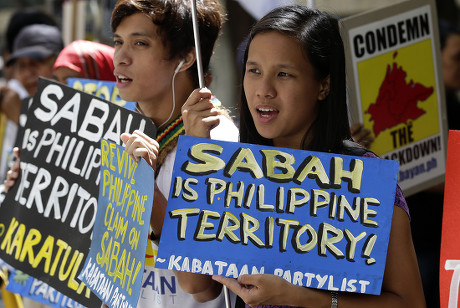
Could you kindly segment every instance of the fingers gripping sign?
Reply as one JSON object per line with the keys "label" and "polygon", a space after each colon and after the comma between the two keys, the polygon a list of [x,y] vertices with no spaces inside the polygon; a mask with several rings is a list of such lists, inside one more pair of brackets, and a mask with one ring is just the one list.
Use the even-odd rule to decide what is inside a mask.
{"label": "fingers gripping sign", "polygon": [[192,92],[186,102],[182,107],[182,115],[184,119],[184,123],[186,135],[205,138],[210,138],[210,131],[219,124],[219,111],[213,104],[211,100],[212,96],[210,90],[206,88],[197,89]]}
{"label": "fingers gripping sign", "polygon": [[13,149],[13,153],[15,157],[15,161],[11,167],[11,168],[7,173],[6,180],[4,180],[5,192],[8,192],[11,187],[13,187],[19,175],[20,165],[20,160],[19,155],[20,149],[16,147]]}
{"label": "fingers gripping sign", "polygon": [[289,283],[281,277],[275,275],[259,274],[253,275],[243,275],[236,279],[217,275],[213,275],[213,279],[225,285],[236,294],[242,298],[244,302],[251,306],[256,306],[270,303],[271,304],[276,304],[275,298],[282,298],[283,293],[279,290],[284,290],[283,285]]}
{"label": "fingers gripping sign", "polygon": [[139,162],[140,158],[144,158],[149,165],[155,170],[159,151],[159,145],[157,141],[149,137],[141,131],[137,130],[132,133],[133,134],[124,133],[120,136],[125,145],[125,149],[135,162]]}

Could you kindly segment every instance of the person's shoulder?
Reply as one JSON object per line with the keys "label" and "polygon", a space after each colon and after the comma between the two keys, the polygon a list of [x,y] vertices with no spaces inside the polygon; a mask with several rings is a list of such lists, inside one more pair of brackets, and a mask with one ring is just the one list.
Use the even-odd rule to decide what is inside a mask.
{"label": "person's shoulder", "polygon": [[350,140],[344,140],[343,143],[343,149],[341,154],[356,156],[373,157],[379,157],[364,147]]}

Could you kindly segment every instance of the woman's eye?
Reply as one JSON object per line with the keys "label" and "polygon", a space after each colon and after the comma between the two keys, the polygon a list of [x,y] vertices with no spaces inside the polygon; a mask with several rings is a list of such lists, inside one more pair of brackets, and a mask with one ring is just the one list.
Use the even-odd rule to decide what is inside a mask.
{"label": "woman's eye", "polygon": [[122,43],[122,41],[120,40],[114,40],[113,43],[114,46],[119,45],[123,44]]}
{"label": "woman's eye", "polygon": [[277,74],[281,77],[287,77],[292,76],[288,73],[284,72],[281,72]]}
{"label": "woman's eye", "polygon": [[258,74],[261,72],[257,69],[255,68],[250,68],[247,70],[249,73]]}
{"label": "woman's eye", "polygon": [[135,45],[142,46],[147,46],[147,44],[145,42],[139,41],[135,43],[137,44]]}

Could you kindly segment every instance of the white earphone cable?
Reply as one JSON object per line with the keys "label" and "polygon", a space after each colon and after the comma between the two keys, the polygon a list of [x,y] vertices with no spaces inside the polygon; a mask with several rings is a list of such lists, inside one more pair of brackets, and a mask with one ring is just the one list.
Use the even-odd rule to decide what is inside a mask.
{"label": "white earphone cable", "polygon": [[169,122],[172,117],[173,114],[175,109],[175,79],[176,75],[182,66],[184,62],[184,60],[181,60],[181,61],[176,68],[173,75],[172,80],[172,106],[170,114],[167,120],[162,123],[158,128],[160,128],[164,125]]}

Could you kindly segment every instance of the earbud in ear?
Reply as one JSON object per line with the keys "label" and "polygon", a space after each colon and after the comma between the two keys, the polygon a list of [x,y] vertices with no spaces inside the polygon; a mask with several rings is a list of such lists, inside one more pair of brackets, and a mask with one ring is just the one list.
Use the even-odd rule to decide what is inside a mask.
{"label": "earbud in ear", "polygon": [[184,63],[185,61],[183,58],[178,65],[175,70],[175,73],[177,73],[180,69]]}

